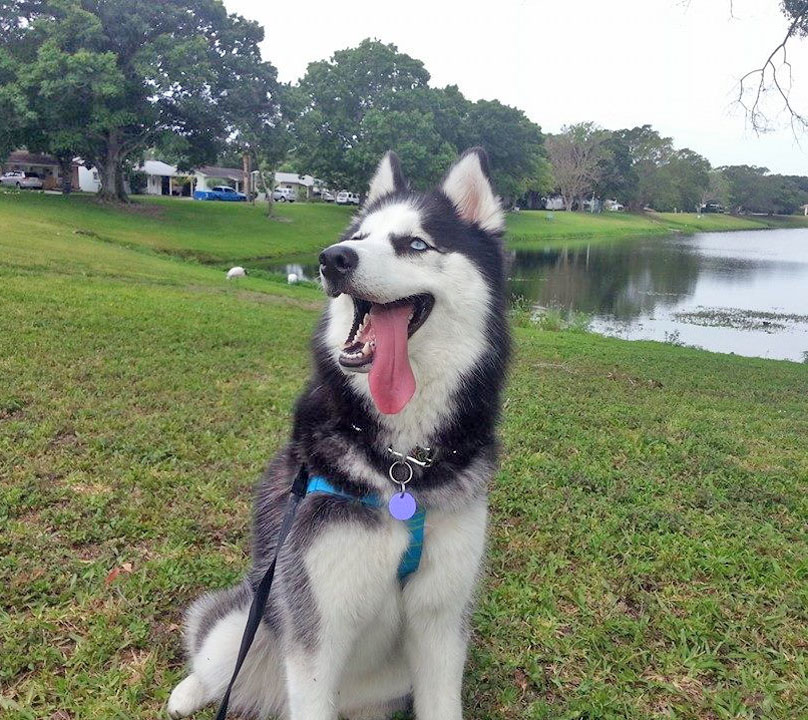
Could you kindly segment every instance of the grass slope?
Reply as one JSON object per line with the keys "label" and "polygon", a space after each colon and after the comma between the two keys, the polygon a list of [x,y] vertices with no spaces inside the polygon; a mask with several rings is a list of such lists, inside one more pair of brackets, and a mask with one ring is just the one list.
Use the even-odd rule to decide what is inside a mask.
{"label": "grass slope", "polygon": [[[725,356],[655,343],[631,343],[580,333],[552,333],[520,325],[504,415],[504,463],[493,487],[490,553],[474,629],[465,687],[467,716],[483,720],[702,718],[799,718],[808,716],[808,456],[808,373],[803,365]],[[156,718],[183,669],[178,628],[183,606],[201,591],[233,582],[246,567],[250,489],[268,457],[288,435],[292,403],[306,375],[308,338],[322,300],[315,290],[254,279],[228,285],[217,270],[131,250],[68,231],[57,237],[42,217],[0,237],[0,588],[0,716],[11,718]]]}
{"label": "grass slope", "polygon": [[[258,259],[310,257],[335,240],[348,224],[353,209],[322,204],[275,205],[279,221],[267,221],[265,207],[234,203],[207,203],[165,198],[136,197],[130,206],[123,208],[100,205],[91,195],[65,197],[26,192],[0,192],[0,226],[9,227],[15,234],[35,237],[56,235],[65,239],[80,235],[127,247],[139,248],[222,265]],[[806,218],[739,218],[722,215],[666,214],[635,215],[620,213],[591,214],[535,211],[508,214],[507,237],[510,247],[527,248],[548,243],[613,239],[627,236],[665,234],[671,231],[726,230],[808,226]]]}
{"label": "grass slope", "polygon": [[233,262],[250,258],[268,258],[315,252],[334,241],[347,225],[351,212],[348,208],[322,204],[275,205],[279,221],[267,221],[265,206],[235,203],[198,202],[165,198],[138,198],[128,207],[101,206],[92,196],[64,196],[23,193],[0,193],[0,224],[14,228],[22,226],[20,234],[47,234],[58,231],[63,237],[81,234],[125,246],[138,246],[165,253],[197,259],[204,262]]}

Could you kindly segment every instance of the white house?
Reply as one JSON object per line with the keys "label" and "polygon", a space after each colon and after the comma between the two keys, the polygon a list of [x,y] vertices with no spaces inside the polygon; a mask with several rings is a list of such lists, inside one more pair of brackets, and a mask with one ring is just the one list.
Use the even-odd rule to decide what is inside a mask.
{"label": "white house", "polygon": [[278,188],[289,188],[294,189],[299,195],[304,194],[307,199],[311,199],[313,195],[319,194],[322,183],[310,175],[300,175],[296,173],[282,172],[277,172],[274,174],[275,186]]}
{"label": "white house", "polygon": [[242,169],[238,168],[231,168],[215,166],[204,166],[194,170],[195,190],[208,190],[217,185],[227,184],[233,186],[237,192],[246,192],[254,189],[254,179],[248,178],[248,185],[253,185],[245,191],[245,175]]}
{"label": "white house", "polygon": [[158,160],[146,160],[137,170],[146,174],[147,182],[144,193],[150,195],[177,196],[191,197],[193,193],[193,172],[178,171],[177,167]]}
{"label": "white house", "polygon": [[[242,169],[217,166],[203,166],[191,171],[181,171],[175,166],[159,160],[146,160],[136,169],[148,176],[144,192],[149,195],[184,197],[192,197],[195,190],[209,190],[218,185],[229,185],[239,192],[256,192],[262,187],[256,170],[248,175],[245,189],[245,176]],[[323,183],[310,175],[299,175],[295,173],[277,172],[274,175],[274,187],[291,188],[308,199],[321,192]],[[87,168],[77,158],[77,184],[81,190],[88,192],[97,192],[100,186],[99,174],[97,168]]]}
{"label": "white house", "polygon": [[100,179],[98,170],[95,167],[89,168],[82,164],[78,164],[78,173],[79,189],[84,192],[97,193],[100,188]]}

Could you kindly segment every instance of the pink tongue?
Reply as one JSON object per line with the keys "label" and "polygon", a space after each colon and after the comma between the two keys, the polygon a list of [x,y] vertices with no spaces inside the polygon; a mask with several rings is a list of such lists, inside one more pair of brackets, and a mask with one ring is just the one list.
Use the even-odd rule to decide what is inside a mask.
{"label": "pink tongue", "polygon": [[413,307],[405,304],[389,309],[384,309],[376,305],[372,307],[370,315],[375,336],[376,346],[369,376],[369,385],[372,396],[379,411],[385,414],[394,414],[400,412],[412,397],[416,387],[415,379],[409,361],[407,344],[409,317]]}

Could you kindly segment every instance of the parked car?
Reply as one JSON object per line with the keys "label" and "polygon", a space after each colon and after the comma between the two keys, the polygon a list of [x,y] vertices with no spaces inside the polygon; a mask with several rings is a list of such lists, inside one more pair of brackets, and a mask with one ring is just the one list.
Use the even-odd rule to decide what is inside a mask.
{"label": "parked car", "polygon": [[354,205],[359,205],[359,196],[354,193],[346,191],[340,191],[336,197],[336,204],[341,205],[353,204]]}
{"label": "parked car", "polygon": [[11,187],[15,187],[18,189],[43,189],[43,183],[42,177],[36,173],[20,171],[12,171],[4,174],[0,178],[0,184]]}
{"label": "parked car", "polygon": [[335,197],[333,193],[327,190],[323,190],[321,193],[321,201],[330,203],[335,201]]}
{"label": "parked car", "polygon": [[701,212],[706,213],[717,213],[721,214],[726,212],[725,208],[719,203],[709,203],[701,207]]}
{"label": "parked car", "polygon": [[201,200],[224,201],[240,202],[247,200],[247,196],[243,193],[238,192],[230,186],[216,186],[208,190],[198,190],[194,192],[194,199]]}
{"label": "parked car", "polygon": [[286,187],[280,187],[273,190],[272,199],[277,202],[295,202],[297,198],[296,191],[295,189]]}

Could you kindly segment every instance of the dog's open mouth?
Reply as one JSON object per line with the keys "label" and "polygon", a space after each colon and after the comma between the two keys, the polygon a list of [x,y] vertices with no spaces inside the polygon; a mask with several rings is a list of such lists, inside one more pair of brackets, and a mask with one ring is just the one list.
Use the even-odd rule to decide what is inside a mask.
{"label": "dog's open mouth", "polygon": [[370,388],[374,401],[381,412],[391,414],[399,412],[414,394],[415,382],[408,356],[408,340],[424,323],[434,307],[434,297],[429,294],[419,294],[384,304],[374,303],[365,299],[352,296],[355,311],[353,324],[339,356],[339,362],[342,367],[353,372],[370,372],[369,380]]}

